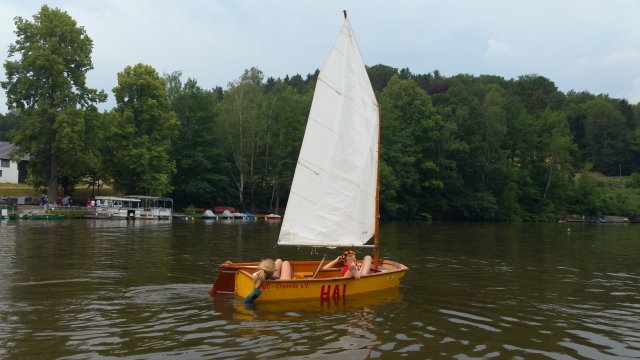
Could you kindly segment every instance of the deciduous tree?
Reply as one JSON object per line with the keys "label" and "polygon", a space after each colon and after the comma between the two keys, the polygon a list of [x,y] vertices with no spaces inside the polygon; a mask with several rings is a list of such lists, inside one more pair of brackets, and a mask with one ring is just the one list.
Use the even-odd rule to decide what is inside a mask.
{"label": "deciduous tree", "polygon": [[117,105],[114,111],[115,130],[110,139],[105,139],[110,155],[106,160],[108,171],[116,189],[128,194],[160,196],[172,191],[171,178],[175,171],[175,164],[169,155],[169,150],[177,129],[176,114],[171,110],[164,80],[152,66],[141,64],[132,66],[128,66],[118,74],[118,85],[113,89]]}
{"label": "deciduous tree", "polygon": [[230,173],[237,190],[238,198],[238,204],[244,209],[246,205],[246,192],[249,185],[249,194],[252,196],[255,184],[254,177],[258,173],[256,168],[260,153],[264,148],[266,140],[266,117],[262,109],[264,96],[263,73],[256,67],[245,71],[238,81],[230,83],[222,104],[222,117],[221,128],[224,132],[227,149],[227,153],[230,157],[232,166]]}
{"label": "deciduous tree", "polygon": [[8,59],[4,64],[7,80],[1,83],[7,94],[7,104],[9,108],[19,111],[22,119],[12,139],[17,147],[15,155],[29,154],[31,159],[29,167],[33,186],[47,185],[49,199],[56,200],[59,177],[69,175],[79,158],[85,155],[86,142],[91,140],[85,136],[86,126],[85,110],[94,109],[97,103],[106,101],[106,95],[102,92],[88,87],[86,83],[86,73],[94,67],[91,58],[93,43],[83,27],[79,26],[66,12],[43,5],[32,21],[19,17],[15,17],[15,29],[16,41],[9,46]]}
{"label": "deciduous tree", "polygon": [[381,210],[391,217],[418,218],[429,216],[423,203],[423,191],[427,188],[441,187],[442,183],[437,175],[435,143],[437,138],[437,130],[440,119],[432,106],[431,98],[411,80],[402,80],[396,75],[389,82],[385,90],[380,97],[382,116],[382,135],[381,157],[385,164],[381,179]]}
{"label": "deciduous tree", "polygon": [[[173,108],[176,114],[178,122],[178,134],[173,142],[171,151],[172,157],[176,164],[176,172],[173,177],[172,182],[174,189],[172,194],[178,204],[187,206],[191,204],[209,205],[226,204],[232,197],[233,187],[228,178],[229,166],[222,147],[223,137],[220,129],[219,102],[214,92],[200,88],[195,79],[188,79],[181,89],[174,89]],[[179,82],[174,80],[174,84]]]}

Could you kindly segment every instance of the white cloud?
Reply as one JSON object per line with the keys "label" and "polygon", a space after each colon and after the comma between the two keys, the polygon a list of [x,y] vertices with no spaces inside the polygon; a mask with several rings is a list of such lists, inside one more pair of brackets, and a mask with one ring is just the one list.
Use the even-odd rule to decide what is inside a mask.
{"label": "white cloud", "polygon": [[487,48],[484,54],[485,58],[496,59],[515,58],[516,54],[507,43],[496,40],[492,38],[487,41]]}

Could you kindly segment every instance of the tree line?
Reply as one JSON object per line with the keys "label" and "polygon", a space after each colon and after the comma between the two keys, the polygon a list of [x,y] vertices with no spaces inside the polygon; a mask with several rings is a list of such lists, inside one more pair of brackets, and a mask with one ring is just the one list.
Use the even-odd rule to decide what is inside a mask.
{"label": "tree line", "polygon": [[[10,45],[8,58],[4,64],[6,79],[0,85],[6,90],[9,113],[0,116],[0,138],[16,144],[15,157],[29,153],[29,182],[36,188],[47,187],[49,198],[72,193],[77,186],[98,187],[105,182],[121,193],[173,197],[179,206],[211,207],[222,204],[253,212],[281,212],[286,204],[318,73],[267,79],[258,68],[248,69],[224,88],[202,89],[194,78],[184,79],[180,71],[160,75],[150,64],[131,64],[117,74],[117,85],[112,91],[116,105],[109,111],[98,112],[97,104],[106,101],[106,92],[86,87],[86,73],[94,68],[90,56],[94,44],[84,30],[65,12],[45,6],[30,20],[16,17],[16,42]],[[366,68],[381,107],[381,213],[387,219],[448,219],[512,221],[554,221],[559,214],[612,215],[640,216],[640,104],[585,92],[560,92],[552,81],[540,75],[524,75],[512,80],[490,75],[467,75],[443,76],[437,71],[422,75],[384,65],[377,65]],[[588,175],[591,171],[610,176],[630,176],[628,181],[607,188]]]}

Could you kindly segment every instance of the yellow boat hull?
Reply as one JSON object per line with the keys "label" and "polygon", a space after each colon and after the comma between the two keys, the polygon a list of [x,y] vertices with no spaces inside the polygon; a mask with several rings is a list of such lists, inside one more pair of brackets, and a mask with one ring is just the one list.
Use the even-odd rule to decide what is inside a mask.
{"label": "yellow boat hull", "polygon": [[[401,264],[388,260],[379,260],[378,270],[359,279],[342,277],[340,269],[318,270],[319,261],[291,261],[294,278],[289,280],[267,280],[261,288],[261,295],[255,300],[260,302],[271,301],[310,300],[316,299],[322,302],[339,299],[346,299],[355,295],[399,287],[400,280],[409,268]],[[254,291],[254,279],[253,274],[257,269],[258,263],[235,264],[231,267],[223,267],[220,273],[230,277],[234,272],[233,287],[233,293],[244,298]],[[214,295],[220,287],[217,280],[210,294]],[[231,284],[229,279],[226,292],[231,292]]]}

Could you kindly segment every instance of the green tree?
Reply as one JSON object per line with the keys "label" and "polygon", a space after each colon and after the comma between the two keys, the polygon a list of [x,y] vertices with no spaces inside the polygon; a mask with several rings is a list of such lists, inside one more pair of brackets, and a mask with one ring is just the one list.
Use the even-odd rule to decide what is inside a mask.
{"label": "green tree", "polygon": [[543,162],[546,170],[546,184],[544,187],[543,199],[553,198],[555,204],[564,204],[566,200],[566,194],[570,192],[571,183],[575,173],[573,163],[573,154],[578,150],[572,140],[565,114],[561,112],[553,111],[545,111],[542,115],[541,137],[540,158]]}
{"label": "green tree", "polygon": [[481,107],[482,117],[480,130],[481,132],[481,140],[478,144],[477,151],[482,154],[482,165],[483,169],[480,175],[486,187],[490,187],[492,181],[503,179],[503,167],[506,159],[504,145],[507,132],[507,119],[505,107],[505,101],[504,90],[494,85],[490,85],[488,90],[483,100]]}
{"label": "green tree", "polygon": [[446,175],[444,184],[446,191],[444,202],[447,206],[446,217],[460,219],[494,220],[499,207],[496,193],[505,189],[511,179],[504,173],[506,168],[503,146],[506,131],[505,96],[499,87],[486,85],[469,75],[458,75],[451,80],[449,89],[445,94],[434,96],[440,106],[445,106],[446,111],[440,111],[446,123],[453,122],[457,129],[456,133],[461,145],[460,150],[453,153],[452,160],[456,162],[456,174]]}
{"label": "green tree", "polygon": [[422,89],[430,95],[445,93],[448,91],[450,84],[450,80],[446,78],[440,74],[439,70],[434,70],[433,73],[413,75],[411,75],[411,79]]}
{"label": "green tree", "polygon": [[106,94],[86,86],[86,73],[94,67],[91,58],[93,43],[86,33],[66,12],[44,5],[31,21],[19,17],[15,17],[15,27],[16,42],[9,46],[8,58],[19,57],[15,60],[7,60],[4,64],[7,80],[0,83],[6,91],[8,108],[19,110],[22,119],[12,139],[17,148],[15,157],[29,153],[31,160],[29,166],[33,186],[47,185],[49,199],[57,199],[58,178],[68,175],[69,169],[73,169],[85,152],[86,139],[85,134],[86,126],[85,109],[95,109],[96,103],[106,101]]}
{"label": "green tree", "polygon": [[88,143],[87,150],[84,161],[80,162],[83,176],[82,181],[87,187],[91,189],[91,196],[100,195],[100,191],[105,183],[112,183],[106,167],[111,157],[109,143],[110,139],[113,139],[117,129],[118,123],[116,114],[112,112],[106,113],[91,112],[87,118],[86,142]]}
{"label": "green tree", "polygon": [[424,203],[424,189],[441,188],[442,184],[437,174],[435,141],[438,136],[437,131],[440,120],[432,105],[431,98],[411,80],[402,80],[396,76],[391,79],[380,97],[380,102],[382,114],[382,138],[381,155],[385,168],[381,176],[381,212],[388,216],[395,218],[426,218],[430,216]]}
{"label": "green tree", "polygon": [[590,164],[587,164],[581,173],[577,175],[575,190],[575,198],[571,209],[575,213],[590,216],[595,216],[599,215],[598,202],[597,200],[600,196],[600,191],[596,184],[596,180],[589,175]]}
{"label": "green tree", "polygon": [[279,213],[281,199],[285,199],[289,191],[296,165],[304,133],[307,118],[310,108],[313,90],[309,90],[302,95],[282,82],[277,82],[274,86],[273,91],[266,95],[265,103],[268,110],[266,131],[267,141],[265,148],[262,181],[265,200],[265,206],[271,212]]}
{"label": "green tree", "polygon": [[587,146],[585,135],[586,111],[584,104],[587,102],[596,98],[596,96],[587,92],[578,92],[570,91],[567,95],[566,103],[563,110],[566,114],[569,127],[574,142],[580,151],[576,155],[576,162],[582,165],[587,160],[584,153]]}
{"label": "green tree", "polygon": [[593,163],[594,170],[603,172],[608,175],[619,175],[624,167],[624,172],[628,174],[627,165],[632,158],[635,145],[633,134],[635,129],[629,129],[625,119],[612,103],[603,98],[597,98],[585,103],[585,136],[587,159]]}
{"label": "green tree", "polygon": [[14,110],[9,112],[5,115],[0,114],[0,141],[11,141],[11,133],[17,128],[20,121],[20,117],[19,112]]}
{"label": "green tree", "polygon": [[219,120],[219,101],[214,92],[201,89],[195,79],[188,79],[181,89],[175,89],[173,105],[178,121],[178,133],[172,145],[171,155],[176,165],[176,171],[173,176],[172,183],[174,187],[173,196],[176,200],[176,204],[187,206],[191,204],[208,205],[224,204],[232,199],[233,187],[227,175],[229,171],[229,165],[225,158],[222,145],[223,139],[218,126]]}
{"label": "green tree", "polygon": [[175,102],[178,95],[179,96],[182,90],[182,80],[181,82],[182,72],[180,71],[175,71],[168,74],[167,73],[163,74],[164,79],[166,84],[168,100],[172,106]]}
{"label": "green tree", "polygon": [[373,88],[375,92],[382,92],[387,85],[391,78],[398,75],[398,69],[385,65],[379,64],[371,67],[367,67],[367,72],[371,82]]}
{"label": "green tree", "polygon": [[464,204],[469,193],[473,191],[474,184],[468,181],[480,170],[475,168],[479,162],[478,153],[470,152],[470,135],[476,130],[478,126],[471,126],[472,121],[478,117],[480,113],[478,101],[472,96],[460,77],[452,80],[447,92],[433,95],[433,102],[442,120],[440,135],[436,142],[437,148],[437,163],[445,190],[437,193],[429,192],[429,200],[434,218],[446,219],[451,218],[458,218]]}
{"label": "green tree", "polygon": [[564,96],[557,88],[554,83],[545,77],[533,74],[520,76],[514,83],[514,94],[519,97],[530,115],[536,116],[540,114],[548,108],[554,110],[558,110],[562,107],[564,100]]}
{"label": "green tree", "polygon": [[228,153],[232,166],[230,170],[231,177],[236,187],[238,204],[242,209],[246,209],[246,193],[248,188],[250,201],[253,209],[253,197],[256,185],[256,176],[262,173],[258,170],[260,154],[264,151],[266,140],[266,118],[263,107],[264,100],[263,72],[256,68],[252,68],[245,71],[238,81],[230,83],[229,87],[221,104],[222,110],[221,129],[224,135]]}
{"label": "green tree", "polygon": [[175,171],[175,163],[169,158],[169,150],[177,129],[176,114],[171,110],[165,82],[153,67],[143,64],[138,64],[133,66],[128,66],[118,74],[118,84],[113,90],[117,103],[114,113],[115,128],[111,139],[105,139],[107,151],[111,155],[105,159],[106,168],[117,190],[129,194],[160,196],[172,191],[171,178]]}
{"label": "green tree", "polygon": [[512,94],[505,94],[504,110],[506,119],[506,132],[501,147],[504,151],[502,181],[495,181],[499,186],[492,188],[498,200],[499,208],[496,213],[496,220],[509,221],[521,221],[529,215],[524,203],[528,200],[526,195],[537,193],[537,189],[532,189],[535,183],[530,177],[531,160],[535,151],[538,142],[537,131],[534,120],[528,113],[517,97]]}

